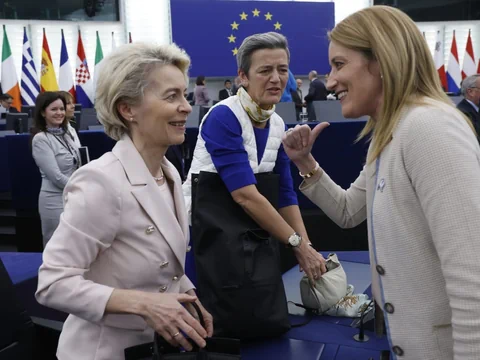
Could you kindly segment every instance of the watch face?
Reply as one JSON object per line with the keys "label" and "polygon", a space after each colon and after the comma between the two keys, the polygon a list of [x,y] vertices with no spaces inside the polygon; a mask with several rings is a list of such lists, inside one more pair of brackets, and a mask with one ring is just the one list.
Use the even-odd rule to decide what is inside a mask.
{"label": "watch face", "polygon": [[301,237],[297,234],[293,234],[289,239],[289,244],[294,247],[300,246],[299,245],[301,241]]}

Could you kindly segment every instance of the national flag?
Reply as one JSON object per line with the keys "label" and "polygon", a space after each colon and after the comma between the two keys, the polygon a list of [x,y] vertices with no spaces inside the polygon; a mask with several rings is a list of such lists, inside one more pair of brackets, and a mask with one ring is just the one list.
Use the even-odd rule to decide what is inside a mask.
{"label": "national flag", "polygon": [[76,97],[76,93],[73,78],[72,70],[67,49],[63,29],[61,31],[62,37],[61,50],[60,63],[59,80],[59,84],[60,90],[66,91],[70,93],[75,101]]}
{"label": "national flag", "polygon": [[448,88],[446,74],[445,70],[444,57],[444,50],[443,52],[444,46],[443,39],[440,31],[437,31],[437,35],[436,39],[434,57],[435,66],[439,75],[442,86],[446,92]]}
{"label": "national flag", "polygon": [[187,49],[192,61],[190,76],[194,77],[205,74],[214,77],[231,77],[237,73],[236,57],[242,41],[248,36],[255,34],[269,32],[279,32],[287,38],[291,56],[290,63],[290,69],[293,74],[307,74],[314,69],[320,74],[327,74],[331,69],[328,59],[328,33],[335,25],[334,2],[262,1],[215,1],[215,11],[211,11],[202,1],[177,0],[171,2],[172,41],[182,48]]}
{"label": "national flag", "polygon": [[40,83],[42,92],[47,91],[58,91],[59,89],[54,69],[50,52],[46,35],[45,29],[43,29],[43,44],[42,49],[41,72],[41,79]]}
{"label": "national flag", "polygon": [[21,100],[20,87],[18,82],[17,75],[12,54],[11,51],[5,25],[3,25],[4,35],[3,39],[2,58],[2,63],[1,67],[2,79],[1,77],[2,85],[2,89],[4,93],[7,93],[13,97],[13,102],[11,106],[15,108],[19,111],[21,110]]}
{"label": "national flag", "polygon": [[102,60],[103,60],[103,52],[99,35],[98,30],[96,33],[96,46],[95,61],[94,74],[95,76],[94,81],[94,85],[96,91],[96,86],[98,77],[100,72]]}
{"label": "national flag", "polygon": [[75,75],[77,102],[81,104],[83,108],[93,108],[94,91],[94,87],[93,80],[90,74],[85,53],[81,36],[80,29],[78,35],[77,57],[76,66],[76,70]]}
{"label": "national flag", "polygon": [[27,33],[26,27],[24,27],[23,51],[22,60],[21,90],[21,99],[22,105],[28,105],[33,106],[40,91],[40,89],[38,77],[33,59],[32,53]]}
{"label": "national flag", "polygon": [[477,69],[476,65],[475,60],[470,30],[469,30],[466,47],[465,53],[463,61],[462,76],[462,80],[464,79],[468,76],[473,75],[477,73]]}
{"label": "national flag", "polygon": [[116,48],[116,43],[114,35],[114,32],[112,32],[112,50],[113,52]]}
{"label": "national flag", "polygon": [[448,91],[457,94],[460,90],[460,86],[462,79],[458,57],[458,53],[457,48],[455,36],[455,31],[453,31],[453,38],[450,55],[448,63],[447,73],[447,77]]}

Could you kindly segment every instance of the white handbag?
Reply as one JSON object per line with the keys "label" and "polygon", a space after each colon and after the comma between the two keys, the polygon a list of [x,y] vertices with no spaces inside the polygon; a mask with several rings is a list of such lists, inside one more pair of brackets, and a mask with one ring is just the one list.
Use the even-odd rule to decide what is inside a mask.
{"label": "white handbag", "polygon": [[331,253],[326,260],[327,271],[313,283],[308,278],[305,274],[300,281],[300,289],[302,302],[305,307],[311,309],[315,309],[318,313],[322,314],[340,301],[344,297],[347,295],[347,281],[346,274],[336,254]]}

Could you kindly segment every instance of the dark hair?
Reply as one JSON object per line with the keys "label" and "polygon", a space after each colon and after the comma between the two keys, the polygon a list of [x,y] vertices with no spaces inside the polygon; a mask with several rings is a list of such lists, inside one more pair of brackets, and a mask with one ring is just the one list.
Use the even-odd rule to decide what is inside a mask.
{"label": "dark hair", "polygon": [[5,94],[1,94],[0,97],[0,101],[5,101],[10,99],[14,99],[13,98],[10,94],[6,93]]}
{"label": "dark hair", "polygon": [[[66,106],[66,101],[64,95],[58,92],[43,92],[38,95],[36,101],[35,105],[35,109],[33,125],[33,133],[41,132],[42,131],[46,131],[47,126],[45,117],[42,114],[48,106],[60,98],[65,108]],[[69,120],[65,116],[65,118],[61,126],[67,133],[68,128]]]}
{"label": "dark hair", "polygon": [[231,83],[231,80],[228,79],[224,81],[224,85],[228,84],[226,83]]}
{"label": "dark hair", "polygon": [[201,75],[199,76],[197,76],[196,81],[196,85],[204,85],[205,77],[206,76]]}

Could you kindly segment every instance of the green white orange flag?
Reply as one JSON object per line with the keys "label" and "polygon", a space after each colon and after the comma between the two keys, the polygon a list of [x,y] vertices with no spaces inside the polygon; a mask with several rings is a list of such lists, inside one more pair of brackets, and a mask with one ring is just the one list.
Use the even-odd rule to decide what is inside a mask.
{"label": "green white orange flag", "polygon": [[1,76],[2,74],[1,83],[2,89],[4,93],[7,93],[13,97],[12,107],[16,108],[19,111],[21,111],[21,104],[20,87],[18,82],[17,73],[15,67],[14,62],[9,43],[8,39],[5,25],[3,25],[4,34],[3,41],[2,55]]}

